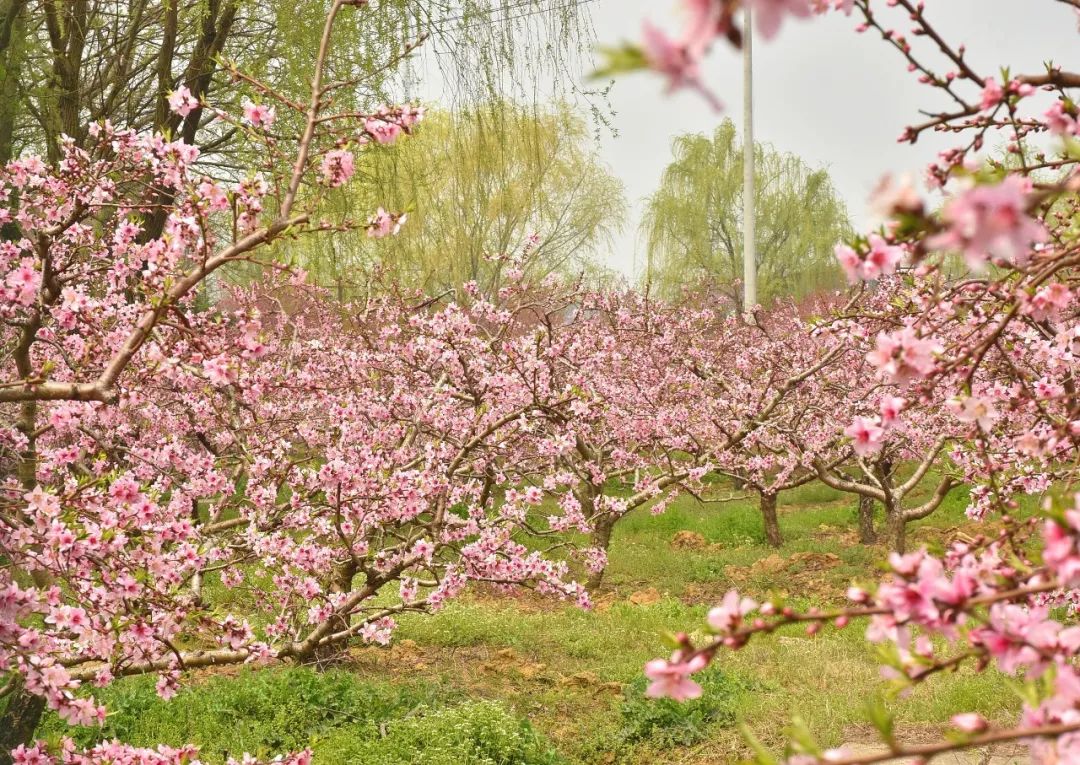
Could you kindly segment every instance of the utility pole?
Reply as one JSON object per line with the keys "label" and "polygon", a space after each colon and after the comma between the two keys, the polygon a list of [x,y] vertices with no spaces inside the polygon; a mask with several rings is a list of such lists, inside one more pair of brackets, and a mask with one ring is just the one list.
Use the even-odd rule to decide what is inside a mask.
{"label": "utility pole", "polygon": [[743,208],[743,233],[744,269],[743,312],[748,317],[752,317],[753,308],[757,303],[756,241],[755,236],[755,187],[753,109],[752,38],[750,6],[744,8],[743,54],[744,82],[744,133],[743,137],[744,167]]}

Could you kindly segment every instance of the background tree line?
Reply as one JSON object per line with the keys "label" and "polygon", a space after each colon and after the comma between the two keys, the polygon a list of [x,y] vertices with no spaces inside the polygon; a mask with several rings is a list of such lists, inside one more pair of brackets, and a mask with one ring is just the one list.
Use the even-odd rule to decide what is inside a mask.
{"label": "background tree line", "polygon": [[[295,260],[341,297],[365,288],[372,268],[388,273],[399,281],[437,292],[468,280],[497,285],[510,259],[526,245],[531,253],[523,265],[540,276],[551,272],[586,273],[591,280],[611,282],[616,276],[602,264],[613,237],[626,221],[627,202],[620,182],[599,158],[579,101],[564,99],[567,79],[551,73],[574,73],[593,36],[588,14],[577,3],[554,5],[543,0],[457,0],[446,4],[383,0],[373,12],[349,17],[347,34],[354,44],[336,53],[327,61],[334,77],[352,84],[335,95],[338,110],[370,109],[390,99],[407,98],[425,72],[437,67],[444,94],[440,108],[430,112],[416,140],[366,153],[354,182],[335,196],[324,211],[330,219],[368,208],[373,201],[394,205],[410,215],[400,237],[373,243],[361,235],[341,235],[295,251]],[[325,12],[326,0],[256,3],[251,0],[0,0],[0,163],[29,150],[55,161],[63,134],[82,144],[91,123],[108,119],[119,126],[162,131],[199,146],[207,174],[228,178],[252,159],[244,156],[234,129],[198,108],[183,117],[168,110],[168,94],[183,85],[199,98],[234,106],[252,93],[250,87],[232,77],[227,62],[270,84],[287,98],[304,93],[303,58],[318,44],[319,26],[307,23]],[[733,123],[723,122],[712,136],[686,135],[674,140],[673,159],[648,201],[640,227],[647,243],[648,267],[644,278],[668,297],[704,282],[740,300],[742,152]],[[840,284],[831,249],[849,230],[846,212],[825,170],[812,169],[798,157],[761,144],[758,148],[758,271],[765,302],[780,294],[798,297]],[[420,39],[430,57],[426,71],[417,56],[404,55]],[[225,278],[244,280],[244,268],[231,268]],[[547,93],[537,82],[562,80]],[[283,131],[293,110],[282,110]]]}
{"label": "background tree line", "polygon": [[[741,278],[743,271],[743,148],[732,122],[725,118],[712,135],[684,134],[673,141],[673,160],[664,171],[657,191],[648,199],[641,224],[648,257],[646,277],[663,294],[674,297],[687,285],[702,285],[722,291],[742,310]],[[798,298],[843,285],[843,278],[835,263],[833,248],[851,232],[846,209],[826,169],[814,169],[796,155],[780,151],[767,143],[755,144],[757,263],[760,299],[764,304],[781,295]]]}

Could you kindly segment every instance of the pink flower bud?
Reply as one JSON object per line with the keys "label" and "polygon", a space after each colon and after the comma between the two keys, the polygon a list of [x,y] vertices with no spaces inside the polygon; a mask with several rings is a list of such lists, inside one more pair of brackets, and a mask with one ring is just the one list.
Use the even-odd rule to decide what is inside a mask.
{"label": "pink flower bud", "polygon": [[988,727],[988,722],[979,714],[972,711],[967,713],[960,713],[952,716],[951,721],[954,726],[960,730],[969,733],[977,733],[985,731]]}

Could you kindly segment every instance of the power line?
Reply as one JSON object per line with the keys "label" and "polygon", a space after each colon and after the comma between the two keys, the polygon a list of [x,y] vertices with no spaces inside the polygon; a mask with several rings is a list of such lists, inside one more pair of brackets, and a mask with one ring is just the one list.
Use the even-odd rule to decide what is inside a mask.
{"label": "power line", "polygon": [[[447,31],[459,31],[479,26],[494,21],[504,23],[542,14],[566,10],[594,3],[598,0],[571,0],[561,5],[544,8],[535,8],[527,12],[511,16],[507,15],[497,19],[478,19],[469,24],[461,24],[445,30]],[[536,0],[522,0],[522,1],[493,10],[508,14],[520,9],[535,5]],[[429,19],[427,23],[433,26],[440,26],[457,21],[461,21],[473,18],[472,14],[462,13],[458,15],[439,19],[437,23]]]}
{"label": "power line", "polygon": [[[596,0],[572,0],[572,2],[558,8],[538,8],[518,16],[504,18],[503,21],[508,21],[557,10],[561,10],[588,3],[594,2]],[[497,8],[492,8],[491,11],[502,12],[508,14],[519,9],[536,5],[536,0],[522,0],[519,2]],[[447,23],[464,20],[473,17],[468,13],[460,13],[462,14],[441,19],[439,23]],[[477,21],[476,24],[483,22]]]}

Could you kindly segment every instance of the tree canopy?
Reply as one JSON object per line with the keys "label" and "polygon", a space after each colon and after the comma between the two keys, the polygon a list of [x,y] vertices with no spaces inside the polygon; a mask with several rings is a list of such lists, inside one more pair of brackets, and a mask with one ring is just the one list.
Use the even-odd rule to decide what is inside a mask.
{"label": "tree canopy", "polygon": [[469,109],[430,112],[411,139],[367,153],[353,183],[332,202],[342,216],[380,204],[407,213],[408,219],[397,236],[371,241],[362,232],[321,240],[314,251],[305,250],[304,265],[321,283],[347,291],[363,282],[366,270],[376,266],[402,283],[438,292],[471,280],[485,287],[497,287],[510,263],[539,278],[552,272],[601,274],[593,256],[621,226],[627,209],[622,185],[598,159],[586,122],[570,105],[560,104],[541,109],[497,100]]}
{"label": "tree canopy", "polygon": [[[60,2],[0,0],[0,162],[30,150],[58,160],[62,134],[84,143],[88,125],[106,118],[119,127],[141,130],[163,130],[217,153],[233,147],[233,132],[219,127],[212,115],[199,107],[182,116],[168,111],[167,96],[183,85],[199,100],[212,99],[217,108],[234,107],[251,90],[243,78],[235,78],[224,62],[232,62],[248,76],[257,78],[286,98],[302,97],[308,86],[311,52],[317,49],[322,25],[310,23],[327,12],[328,0],[269,1],[237,0],[67,0]],[[407,54],[422,42],[434,58],[428,70],[439,72],[445,90],[458,103],[475,102],[510,93],[523,97],[542,89],[538,82],[564,82],[557,74],[576,71],[578,55],[593,39],[589,17],[574,3],[553,7],[542,0],[456,0],[436,4],[383,0],[368,14],[343,20],[340,33],[353,43],[346,49],[332,51],[326,63],[330,75],[348,84],[333,95],[337,109],[368,109],[382,102],[408,100],[415,72]],[[243,164],[243,158],[218,159],[224,170]]]}
{"label": "tree canopy", "polygon": [[[647,278],[669,296],[685,285],[706,281],[726,293],[741,306],[742,242],[743,149],[731,120],[724,120],[711,137],[703,134],[683,134],[673,141],[673,160],[664,171],[658,190],[648,199],[641,226],[647,245],[649,267]],[[761,143],[755,145],[757,261],[760,300],[766,303],[779,296],[801,297],[826,287],[838,286],[842,281],[832,251],[849,230],[848,214],[826,170],[810,168],[800,157]]]}

